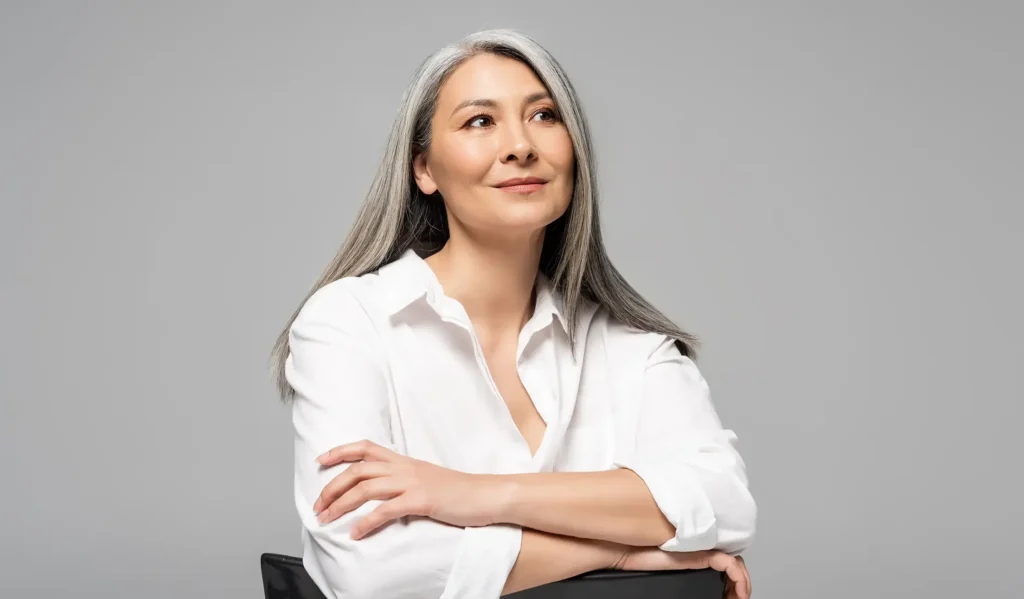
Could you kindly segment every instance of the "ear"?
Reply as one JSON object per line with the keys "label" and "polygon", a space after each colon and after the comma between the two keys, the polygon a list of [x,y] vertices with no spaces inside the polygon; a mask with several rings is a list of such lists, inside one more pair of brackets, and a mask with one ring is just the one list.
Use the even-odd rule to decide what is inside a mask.
{"label": "ear", "polygon": [[419,188],[425,195],[431,195],[438,191],[438,188],[429,172],[426,161],[426,154],[422,153],[415,156],[413,160],[413,165],[414,177]]}

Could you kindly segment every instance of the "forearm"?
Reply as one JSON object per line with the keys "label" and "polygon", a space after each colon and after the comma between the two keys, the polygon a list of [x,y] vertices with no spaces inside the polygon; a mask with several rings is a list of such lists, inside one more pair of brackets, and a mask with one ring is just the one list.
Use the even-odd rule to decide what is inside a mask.
{"label": "forearm", "polygon": [[617,544],[598,540],[574,538],[535,530],[523,529],[522,534],[522,541],[519,555],[512,569],[502,592],[502,596],[530,588],[566,579],[584,573],[600,569],[610,568],[627,548]]}
{"label": "forearm", "polygon": [[657,546],[674,536],[675,528],[664,516],[643,480],[630,469],[619,469],[599,472],[567,472],[502,475],[506,500],[499,516],[499,521],[556,534],[581,538],[602,540],[633,546]]}

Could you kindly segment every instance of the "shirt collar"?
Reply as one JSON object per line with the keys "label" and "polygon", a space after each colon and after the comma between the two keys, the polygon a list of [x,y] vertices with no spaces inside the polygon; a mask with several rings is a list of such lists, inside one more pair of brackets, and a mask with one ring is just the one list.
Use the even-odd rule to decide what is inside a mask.
{"label": "shirt collar", "polygon": [[[432,306],[436,306],[437,300],[443,296],[443,290],[435,274],[426,262],[412,249],[407,249],[398,259],[382,267],[378,272],[391,283],[387,294],[387,309],[390,316],[397,314],[418,300],[426,299]],[[538,325],[542,326],[553,320],[557,320],[564,331],[569,332],[564,315],[564,304],[561,294],[557,292],[546,275],[538,273],[536,284],[537,292],[534,313],[529,321],[537,321]]]}
{"label": "shirt collar", "polygon": [[537,281],[536,285],[537,293],[533,318],[543,318],[549,320],[557,320],[561,326],[564,332],[568,333],[568,326],[564,314],[564,302],[560,293],[555,290],[548,277],[542,273],[538,273]]}

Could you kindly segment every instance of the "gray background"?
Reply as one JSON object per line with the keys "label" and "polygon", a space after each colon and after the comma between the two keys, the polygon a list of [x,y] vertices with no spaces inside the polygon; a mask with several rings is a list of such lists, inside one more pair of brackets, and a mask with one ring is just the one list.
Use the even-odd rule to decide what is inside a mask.
{"label": "gray background", "polygon": [[531,34],[560,58],[582,95],[597,141],[608,249],[630,281],[705,343],[700,362],[724,422],[738,433],[760,511],[758,538],[748,556],[756,597],[1008,597],[1021,595],[1020,399],[1022,273],[1023,10],[1010,2],[641,4],[599,10],[590,2],[415,2],[404,6],[305,2],[67,2],[4,2],[0,14],[0,252],[2,299],[0,595],[7,597],[260,597],[258,555],[264,551],[298,553],[299,531],[291,500],[291,424],[264,374],[268,350],[289,315],[339,244],[368,187],[403,89],[417,64],[434,49],[477,29],[506,26]]}

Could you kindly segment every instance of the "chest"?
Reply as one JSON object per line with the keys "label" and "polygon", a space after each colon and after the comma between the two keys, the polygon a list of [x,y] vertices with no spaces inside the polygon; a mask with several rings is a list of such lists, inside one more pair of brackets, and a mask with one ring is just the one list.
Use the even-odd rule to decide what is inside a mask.
{"label": "chest", "polygon": [[601,343],[581,344],[574,358],[565,341],[549,330],[521,348],[508,343],[483,345],[465,331],[456,327],[398,328],[392,332],[388,345],[391,423],[394,445],[405,454],[465,472],[494,474],[561,470],[572,471],[601,470],[611,467],[615,444],[624,429],[614,425],[617,419],[628,423],[621,413],[623,392],[630,387],[638,387],[628,374],[631,368],[616,359]]}
{"label": "chest", "polygon": [[517,346],[514,340],[506,340],[481,346],[485,366],[483,374],[491,378],[496,393],[505,405],[510,418],[526,444],[531,455],[535,457],[543,439],[547,425],[532,397],[523,384],[517,361]]}

